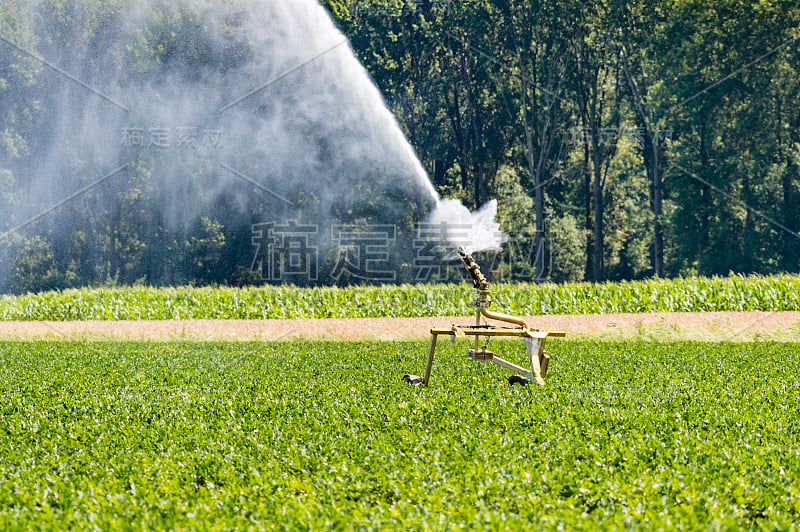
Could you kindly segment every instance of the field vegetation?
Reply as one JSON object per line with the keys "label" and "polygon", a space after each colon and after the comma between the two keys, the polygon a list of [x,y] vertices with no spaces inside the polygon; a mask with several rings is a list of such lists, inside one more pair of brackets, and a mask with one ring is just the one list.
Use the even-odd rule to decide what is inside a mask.
{"label": "field vegetation", "polygon": [[553,364],[546,388],[509,386],[501,369],[472,362],[462,353],[463,344],[442,343],[429,389],[404,385],[399,375],[422,367],[426,343],[4,343],[0,345],[0,528],[37,529],[286,528],[443,529],[600,528],[787,529],[800,524],[800,381],[800,351],[793,344],[626,343],[553,341]]}
{"label": "field vegetation", "polygon": [[[471,314],[474,292],[468,283],[455,284],[319,287],[299,288],[291,286],[171,288],[131,287],[93,289],[72,289],[0,298],[0,320],[128,320],[392,317],[409,317]],[[616,283],[594,283],[540,284],[524,283],[492,285],[498,307],[519,315],[562,314],[631,313],[666,311],[800,311],[800,280],[797,276],[748,277],[732,276],[728,277],[635,281]]]}

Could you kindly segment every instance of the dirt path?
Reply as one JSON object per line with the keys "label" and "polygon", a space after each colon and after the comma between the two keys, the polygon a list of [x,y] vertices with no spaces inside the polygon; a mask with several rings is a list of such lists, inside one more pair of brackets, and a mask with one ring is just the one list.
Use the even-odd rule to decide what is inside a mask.
{"label": "dirt path", "polygon": [[[473,323],[474,317],[436,317],[432,318],[369,318],[347,319],[142,321],[12,322],[0,322],[0,339],[46,339],[191,340],[234,340],[238,341],[307,339],[334,340],[394,340],[427,338],[431,327]],[[609,339],[642,338],[661,340],[667,339],[748,341],[762,339],[800,341],[800,312],[713,312],[709,313],[672,313],[532,316],[526,318],[530,326],[544,330],[564,330],[568,338],[591,337]]]}

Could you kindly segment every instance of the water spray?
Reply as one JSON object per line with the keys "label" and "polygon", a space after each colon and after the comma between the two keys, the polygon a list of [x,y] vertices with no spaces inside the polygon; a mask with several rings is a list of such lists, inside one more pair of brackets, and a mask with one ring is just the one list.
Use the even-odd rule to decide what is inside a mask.
{"label": "water spray", "polygon": [[[407,383],[428,385],[432,368],[437,339],[439,335],[449,335],[452,340],[474,337],[474,347],[468,349],[467,354],[471,359],[482,362],[492,362],[515,373],[508,378],[509,384],[527,385],[533,379],[540,385],[545,385],[544,378],[548,369],[550,357],[544,350],[546,340],[550,337],[563,337],[567,334],[563,331],[543,331],[529,327],[522,318],[488,310],[492,303],[489,284],[480,267],[464,247],[458,249],[458,254],[477,293],[477,298],[471,302],[476,311],[474,325],[453,325],[448,328],[432,328],[429,350],[423,377],[409,374],[405,374],[403,378]],[[487,349],[489,340],[495,337],[513,337],[522,338],[525,342],[530,369],[525,368],[502,358]],[[485,318],[513,325],[498,326],[485,323]],[[481,344],[482,336],[486,340]]]}
{"label": "water spray", "polygon": [[[456,199],[441,198],[379,90],[326,9],[318,0],[142,0],[111,3],[100,18],[77,11],[68,33],[61,30],[59,8],[49,1],[10,2],[12,24],[38,32],[26,41],[23,31],[0,35],[0,55],[29,62],[36,86],[18,85],[3,92],[3,110],[37,109],[24,135],[26,149],[0,150],[0,170],[9,170],[22,188],[11,201],[0,199],[5,221],[0,224],[0,246],[12,259],[24,249],[7,238],[41,236],[54,251],[54,262],[61,267],[73,262],[72,243],[83,235],[97,235],[86,247],[97,251],[82,257],[80,284],[102,283],[113,277],[123,284],[143,278],[156,284],[195,280],[193,268],[175,268],[186,261],[154,250],[175,249],[171,242],[190,240],[203,217],[221,224],[227,243],[222,253],[240,256],[255,223],[298,221],[321,228],[363,221],[378,224],[405,223],[411,211],[414,220],[442,227],[445,239],[455,246],[468,245],[472,251],[500,249],[505,237],[495,220],[497,202],[490,201],[473,214]],[[104,243],[115,234],[117,230],[146,245],[123,246],[126,254]],[[230,283],[239,264],[221,260],[212,278]],[[0,261],[0,288],[13,285],[11,259]],[[336,256],[339,251],[329,237],[318,239],[319,256]],[[134,222],[115,213],[137,213]],[[57,85],[65,90],[43,90]],[[470,242],[460,239],[468,231]]]}

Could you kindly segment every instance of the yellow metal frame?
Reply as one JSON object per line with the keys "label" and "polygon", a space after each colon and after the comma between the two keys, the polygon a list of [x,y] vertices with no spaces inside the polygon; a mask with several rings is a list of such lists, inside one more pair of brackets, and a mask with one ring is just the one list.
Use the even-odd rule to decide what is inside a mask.
{"label": "yellow metal frame", "polygon": [[[476,309],[476,318],[474,326],[453,325],[449,328],[432,328],[428,355],[422,383],[427,386],[430,378],[438,335],[449,335],[452,339],[474,337],[475,341],[474,348],[467,351],[470,357],[477,360],[495,363],[540,385],[544,385],[550,356],[543,350],[548,337],[563,337],[567,334],[562,331],[546,331],[530,328],[522,318],[487,310],[492,303],[487,282],[478,265],[462,247],[458,252],[465,267],[477,290],[478,298],[472,302]],[[480,347],[480,337],[518,337],[524,339],[531,369],[525,368],[497,356],[492,352]],[[511,324],[514,326],[495,326],[481,323],[481,317]]]}

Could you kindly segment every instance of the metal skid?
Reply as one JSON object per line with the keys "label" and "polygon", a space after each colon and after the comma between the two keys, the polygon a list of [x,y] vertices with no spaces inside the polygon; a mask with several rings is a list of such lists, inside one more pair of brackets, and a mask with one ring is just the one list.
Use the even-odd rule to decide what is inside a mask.
{"label": "metal skid", "polygon": [[[544,350],[546,340],[550,337],[564,337],[566,333],[562,331],[543,331],[531,328],[521,318],[491,311],[487,308],[492,304],[488,284],[477,263],[462,247],[458,253],[478,293],[478,298],[473,301],[473,305],[476,309],[475,325],[453,325],[448,328],[432,328],[428,355],[424,373],[422,378],[411,375],[404,375],[406,382],[429,384],[437,340],[439,335],[448,335],[452,339],[474,337],[474,347],[468,350],[467,354],[474,360],[495,363],[519,375],[510,377],[508,382],[523,384],[535,380],[537,384],[544,386],[550,357]],[[500,357],[480,344],[481,337],[485,337],[487,342],[492,337],[521,337],[525,342],[530,369],[515,364]],[[498,326],[481,323],[481,317],[511,324],[514,326]]]}

